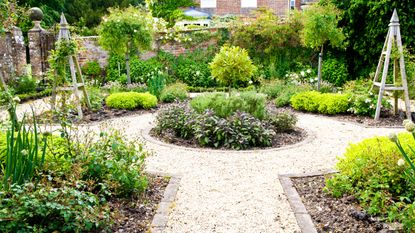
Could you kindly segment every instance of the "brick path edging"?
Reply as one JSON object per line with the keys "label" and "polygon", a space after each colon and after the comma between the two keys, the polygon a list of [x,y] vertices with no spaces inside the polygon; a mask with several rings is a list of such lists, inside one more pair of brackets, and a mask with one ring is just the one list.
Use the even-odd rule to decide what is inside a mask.
{"label": "brick path edging", "polygon": [[149,232],[154,233],[160,233],[164,232],[164,231],[167,226],[170,211],[174,203],[179,188],[181,177],[180,175],[163,174],[157,173],[150,173],[155,174],[161,175],[166,177],[170,177],[170,181],[165,190],[163,198],[159,204],[155,215],[151,223]]}
{"label": "brick path edging", "polygon": [[303,174],[280,174],[279,177],[280,182],[288,200],[293,211],[298,224],[300,228],[302,233],[317,233],[317,231],[311,217],[303,203],[301,198],[293,184],[291,178],[311,177],[324,175],[329,174],[338,173],[333,170],[322,172],[315,172]]}

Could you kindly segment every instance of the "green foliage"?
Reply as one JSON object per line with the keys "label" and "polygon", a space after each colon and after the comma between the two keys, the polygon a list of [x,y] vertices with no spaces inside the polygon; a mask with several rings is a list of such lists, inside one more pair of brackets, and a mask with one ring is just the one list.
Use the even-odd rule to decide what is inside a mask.
{"label": "green foliage", "polygon": [[3,183],[1,188],[5,190],[9,189],[11,185],[16,184],[20,185],[25,182],[29,182],[33,180],[37,174],[36,174],[42,167],[44,162],[46,150],[46,139],[41,140],[38,134],[38,128],[35,119],[34,121],[32,129],[28,129],[24,118],[23,120],[19,125],[14,121],[12,121],[11,129],[7,131],[7,145],[5,159],[5,166],[2,170]]}
{"label": "green foliage", "polygon": [[226,97],[226,95],[221,93],[205,94],[192,99],[191,104],[192,108],[196,110],[196,112],[201,113],[208,109],[213,110],[217,116],[224,118],[229,116],[238,111],[249,113],[259,119],[263,119],[266,115],[266,96],[255,92],[246,92],[239,95],[233,95],[230,97]]}
{"label": "green foliage", "polygon": [[[399,162],[402,157],[397,146],[385,137],[377,137],[366,139],[361,142],[356,144],[352,144],[348,147],[344,156],[339,158],[339,162],[336,166],[340,173],[327,180],[326,190],[334,196],[339,197],[348,194],[354,195],[369,214],[378,215],[392,222],[398,221],[403,223],[406,230],[410,232],[415,229],[413,212],[414,208],[413,204],[415,200],[414,190],[415,186],[409,182],[408,171],[408,164]],[[413,143],[413,139],[411,135],[407,134],[401,134],[398,137],[404,151],[409,151],[409,145]],[[412,154],[408,154],[413,162],[414,158]]]}
{"label": "green foliage", "polygon": [[282,22],[274,13],[268,10],[257,10],[255,17],[251,18],[249,24],[246,24],[244,20],[234,21],[238,23],[229,27],[231,31],[230,44],[246,48],[258,67],[258,76],[262,76],[269,79],[283,77],[287,72],[296,68],[298,63],[310,63],[311,55],[309,50],[301,47],[300,35],[299,34],[302,26],[300,17],[290,17]]}
{"label": "green foliage", "polygon": [[88,96],[90,100],[91,106],[91,110],[96,112],[97,111],[101,110],[103,108],[103,104],[105,99],[105,96],[101,89],[97,87],[88,86],[87,89]]}
{"label": "green foliage", "polygon": [[[34,99],[38,99],[43,97],[50,96],[52,94],[52,90],[50,89],[45,89],[45,90],[38,92],[34,92],[22,94],[18,94],[17,97],[19,97],[21,101],[22,102],[23,102]],[[0,99],[2,98],[0,95]],[[1,99],[0,101],[1,103]]]}
{"label": "green foliage", "polygon": [[[137,83],[146,83],[150,73],[155,71],[162,70],[163,66],[157,57],[155,58],[151,58],[147,60],[141,60],[135,56],[130,58],[131,76],[132,82]],[[109,63],[107,69],[107,80],[112,81],[121,81],[123,84],[127,80],[121,76],[126,73],[125,59],[121,56],[111,55],[109,59]],[[118,70],[118,64],[119,66],[120,70]]]}
{"label": "green foliage", "polygon": [[69,187],[56,188],[41,186],[35,189],[33,183],[29,183],[23,186],[13,185],[11,190],[5,193],[0,193],[0,206],[2,210],[0,214],[0,230],[2,232],[52,232],[56,231],[63,232],[82,232],[86,231],[90,232],[106,229],[110,222],[108,211],[104,212],[103,208],[98,197],[91,193],[82,191]]}
{"label": "green foliage", "polygon": [[156,71],[152,71],[148,76],[150,77],[147,80],[147,84],[149,92],[158,98],[160,97],[162,91],[165,87],[166,83],[166,74],[159,70],[154,70]]}
{"label": "green foliage", "polygon": [[415,2],[410,0],[391,1],[385,0],[369,0],[365,1],[357,0],[350,0],[346,1],[340,0],[331,0],[337,7],[343,11],[342,19],[339,24],[343,29],[344,33],[348,35],[347,43],[349,44],[347,51],[348,62],[354,73],[365,76],[374,71],[378,63],[380,54],[388,31],[388,25],[392,16],[393,10],[397,9],[398,14],[401,24],[400,25],[403,43],[412,49],[415,45],[415,39],[412,34],[415,24],[415,20],[411,14],[415,8]]}
{"label": "green foliage", "polygon": [[222,147],[235,149],[237,150],[246,149],[252,147],[266,147],[271,145],[274,132],[272,130],[268,130],[262,122],[249,114],[237,111],[232,114],[229,118],[225,119],[219,117],[212,111],[209,110],[199,115],[195,127],[195,137],[201,146],[205,146],[218,148]]}
{"label": "green foliage", "polygon": [[152,41],[152,32],[150,24],[152,21],[148,14],[142,10],[134,7],[130,7],[123,10],[117,9],[110,9],[110,14],[104,18],[104,20],[100,25],[99,32],[101,45],[116,55],[124,55],[129,52],[132,47],[144,50],[150,49]]}
{"label": "green foliage", "polygon": [[337,86],[341,86],[350,78],[348,72],[347,65],[344,61],[332,58],[324,60],[324,65],[322,69],[322,74],[323,80],[325,80]]}
{"label": "green foliage", "polygon": [[148,109],[153,108],[157,106],[157,97],[148,93],[125,92],[120,92],[122,93],[118,93],[112,94],[106,98],[106,105],[110,107],[111,108],[121,109],[132,110],[139,108]]}
{"label": "green foliage", "polygon": [[21,76],[23,77],[18,77],[12,80],[10,83],[11,89],[12,87],[15,92],[15,94],[23,94],[35,92],[36,86],[36,80],[33,78],[29,76]]}
{"label": "green foliage", "polygon": [[194,2],[191,0],[146,0],[148,6],[151,12],[153,17],[160,18],[164,19],[168,23],[168,27],[173,27],[178,19],[184,18],[184,16],[183,11],[179,8],[194,6]]}
{"label": "green foliage", "polygon": [[296,85],[280,80],[272,80],[274,81],[269,81],[265,82],[261,85],[260,92],[266,94],[268,98],[275,98],[274,104],[275,103],[277,107],[289,106],[291,97],[298,93],[308,91],[312,88],[307,85],[300,84]]}
{"label": "green foliage", "polygon": [[99,83],[103,82],[98,78],[101,76],[102,72],[100,65],[98,62],[99,61],[90,61],[83,65],[82,68],[82,73],[87,76],[91,81],[92,79],[95,83]]}
{"label": "green foliage", "polygon": [[[199,50],[192,53],[184,54],[179,56],[176,61],[173,65],[172,69],[173,75],[176,79],[181,81],[190,86],[195,87],[212,87],[217,85],[216,80],[212,78],[211,71],[209,67],[209,62],[214,58],[207,52],[203,52]],[[205,56],[202,55],[205,54]]]}
{"label": "green foliage", "polygon": [[346,94],[340,94],[324,93],[324,94],[314,91],[308,91],[310,92],[305,92],[294,95],[291,99],[291,104],[293,108],[297,110],[301,110],[311,112],[318,112],[324,114],[332,115],[342,113],[346,113],[349,107],[349,96]]}
{"label": "green foliage", "polygon": [[164,132],[172,132],[177,137],[187,139],[194,137],[194,131],[193,127],[196,122],[196,113],[185,104],[177,104],[179,105],[174,105],[165,109],[161,110],[157,116],[155,129],[156,133],[160,134]]}
{"label": "green foliage", "polygon": [[160,99],[162,102],[169,103],[176,101],[183,101],[188,98],[188,94],[187,87],[185,84],[179,83],[175,83],[175,84],[168,86],[161,92]]}
{"label": "green foliage", "polygon": [[301,39],[305,46],[315,49],[319,49],[327,43],[330,43],[331,46],[340,48],[344,47],[345,36],[342,31],[342,29],[338,28],[338,23],[341,18],[341,12],[332,4],[315,4],[306,9],[303,14],[303,21],[304,27],[301,32]]}
{"label": "green foliage", "polygon": [[90,147],[89,150],[88,156],[82,158],[83,170],[81,175],[83,180],[93,180],[97,186],[101,183],[105,183],[110,190],[114,190],[118,196],[128,197],[136,193],[142,193],[146,190],[148,183],[146,176],[143,174],[144,164],[144,160],[147,155],[142,146],[137,147],[134,143],[125,142],[124,140],[118,132],[112,133],[101,133],[99,140]]}
{"label": "green foliage", "polygon": [[221,49],[210,64],[212,76],[225,86],[232,87],[241,86],[245,86],[251,79],[257,69],[253,64],[246,50],[239,47],[234,46],[230,47],[225,45]]}
{"label": "green foliage", "polygon": [[295,115],[287,113],[279,113],[281,114],[273,115],[269,115],[267,118],[267,120],[272,127],[273,127],[274,131],[279,133],[282,132],[288,132],[293,130],[298,121],[297,117]]}

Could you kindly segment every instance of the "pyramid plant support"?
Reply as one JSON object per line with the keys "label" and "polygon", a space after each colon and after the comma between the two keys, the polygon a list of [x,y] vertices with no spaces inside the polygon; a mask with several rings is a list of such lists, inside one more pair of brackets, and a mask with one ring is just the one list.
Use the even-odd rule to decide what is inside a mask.
{"label": "pyramid plant support", "polygon": [[[89,97],[87,92],[78,59],[76,54],[70,54],[68,57],[70,71],[72,82],[72,86],[66,87],[58,87],[54,84],[52,92],[51,107],[53,111],[56,106],[56,96],[59,91],[73,91],[77,108],[79,118],[82,119],[83,115],[79,90],[82,90],[84,98],[89,109],[91,108]],[[63,40],[67,41],[71,40],[68,24],[66,18],[62,12],[60,24],[60,29],[58,39],[58,41]],[[78,82],[77,74],[78,74],[80,80],[79,84]],[[56,85],[56,80],[55,83]]]}
{"label": "pyramid plant support", "polygon": [[[400,29],[400,25],[398,15],[396,9],[395,9],[391,20],[389,25],[389,29],[387,37],[383,47],[382,52],[377,68],[373,83],[373,87],[379,87],[379,92],[376,109],[375,120],[378,121],[380,117],[380,113],[382,105],[382,101],[385,91],[393,91],[395,99],[395,114],[397,113],[398,107],[398,98],[397,91],[403,91],[404,93],[405,104],[406,110],[406,115],[408,119],[411,119],[411,115],[409,95],[408,88],[405,65],[401,35]],[[392,55],[392,49],[395,45],[397,49],[399,54],[399,60],[396,56],[393,63],[394,67],[393,72],[393,84],[387,84],[386,81],[388,74],[390,62]],[[397,83],[397,79],[398,73],[400,73],[401,79],[401,83],[399,86]],[[379,77],[382,71],[382,77],[379,83]]]}

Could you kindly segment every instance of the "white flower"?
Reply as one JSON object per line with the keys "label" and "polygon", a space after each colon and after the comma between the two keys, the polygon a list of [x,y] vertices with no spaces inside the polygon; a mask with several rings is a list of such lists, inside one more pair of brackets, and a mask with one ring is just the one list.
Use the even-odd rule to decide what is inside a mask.
{"label": "white flower", "polygon": [[192,41],[192,38],[188,38],[188,41]]}
{"label": "white flower", "polygon": [[365,103],[370,103],[372,101],[369,99],[365,99]]}
{"label": "white flower", "polygon": [[399,159],[397,163],[399,167],[400,166],[404,166],[405,165],[405,161],[403,159]]}
{"label": "white flower", "polygon": [[134,33],[137,33],[137,31],[138,30],[134,29]]}
{"label": "white flower", "polygon": [[13,99],[14,102],[16,103],[20,103],[21,100],[20,99],[18,96],[15,96]]}
{"label": "white flower", "polygon": [[249,84],[252,84],[254,82],[251,80],[250,79]]}
{"label": "white flower", "polygon": [[199,76],[200,75],[200,71],[196,71],[196,75]]}
{"label": "white flower", "polygon": [[312,72],[311,69],[307,69],[306,73],[307,72],[309,74]]}
{"label": "white flower", "polygon": [[306,72],[302,71],[300,73],[302,77],[305,77],[305,73]]}

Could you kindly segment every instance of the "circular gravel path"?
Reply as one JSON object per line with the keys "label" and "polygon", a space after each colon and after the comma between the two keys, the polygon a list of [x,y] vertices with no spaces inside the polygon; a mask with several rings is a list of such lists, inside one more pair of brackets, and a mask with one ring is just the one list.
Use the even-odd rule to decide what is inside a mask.
{"label": "circular gravel path", "polygon": [[392,132],[399,132],[403,129],[383,128],[366,128],[352,123],[340,122],[326,117],[300,114],[298,126],[306,130],[312,136],[304,142],[285,148],[271,150],[243,152],[233,151],[220,151],[184,148],[154,141],[154,139],[146,140],[148,131],[154,123],[155,115],[151,114],[140,115],[114,119],[90,127],[118,128],[131,137],[139,137],[146,142],[146,146],[155,153],[147,159],[147,171],[181,175],[182,177],[175,204],[171,209],[166,232],[176,233],[181,232],[224,232],[228,233],[237,232],[299,232],[299,228],[278,179],[279,174],[312,172],[333,169],[336,162],[336,156],[342,155],[350,142],[357,142],[365,138],[377,135],[387,135]]}

